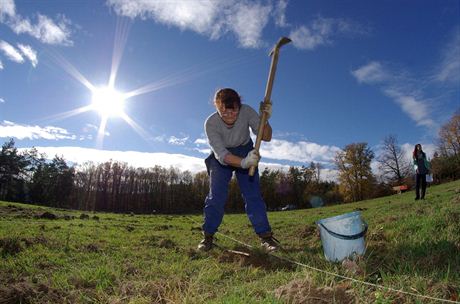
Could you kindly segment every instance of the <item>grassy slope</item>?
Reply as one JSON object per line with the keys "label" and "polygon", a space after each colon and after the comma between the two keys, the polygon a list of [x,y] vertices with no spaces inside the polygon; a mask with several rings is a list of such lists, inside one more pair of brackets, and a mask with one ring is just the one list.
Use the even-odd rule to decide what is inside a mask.
{"label": "grassy slope", "polygon": [[[250,251],[222,235],[218,237],[219,244],[228,248],[247,251],[251,254],[250,258],[216,249],[206,254],[196,252],[195,248],[200,239],[201,216],[121,215],[106,213],[89,214],[89,219],[80,219],[81,212],[0,202],[0,303],[16,303],[20,299],[34,303],[58,302],[95,303],[281,303],[290,299],[294,302],[315,303],[315,298],[328,298],[330,302],[343,303],[343,291],[348,290],[346,297],[360,303],[430,303],[430,301],[376,289],[330,276],[265,255],[257,250]],[[456,300],[460,291],[460,180],[452,183],[429,187],[426,201],[413,201],[413,192],[356,203],[313,209],[268,213],[272,227],[285,250],[279,254],[295,261],[361,280],[440,298]],[[354,271],[349,271],[340,264],[333,264],[324,260],[321,245],[314,222],[319,219],[357,210],[362,210],[363,217],[368,223],[367,252]],[[259,244],[244,214],[230,214],[225,216],[220,231],[224,234],[254,246]],[[60,217],[54,220],[35,218],[47,210]]]}

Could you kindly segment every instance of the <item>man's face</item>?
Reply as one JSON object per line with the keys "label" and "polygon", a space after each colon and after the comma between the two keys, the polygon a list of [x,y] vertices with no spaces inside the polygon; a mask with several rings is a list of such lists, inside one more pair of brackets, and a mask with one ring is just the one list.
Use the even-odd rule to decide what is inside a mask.
{"label": "man's face", "polygon": [[224,122],[228,125],[233,125],[236,121],[238,117],[239,112],[239,108],[237,104],[236,105],[235,103],[233,108],[225,108],[225,105],[221,103],[216,103],[216,108],[220,116]]}

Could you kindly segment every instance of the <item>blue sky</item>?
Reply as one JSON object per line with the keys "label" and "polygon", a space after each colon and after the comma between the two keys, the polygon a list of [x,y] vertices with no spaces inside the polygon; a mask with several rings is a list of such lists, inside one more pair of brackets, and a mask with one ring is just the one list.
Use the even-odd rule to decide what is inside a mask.
{"label": "blue sky", "polygon": [[[281,36],[288,36],[294,41],[282,48],[273,93],[273,114],[270,121],[274,130],[273,142],[261,144],[262,166],[280,168],[292,165],[307,165],[312,161],[323,163],[325,178],[334,176],[333,158],[336,152],[352,142],[367,142],[378,156],[381,143],[385,136],[395,134],[403,148],[409,153],[415,143],[421,143],[430,155],[434,151],[438,129],[460,108],[460,2],[456,0],[432,1],[287,1],[187,0],[183,1],[123,0],[93,1],[24,1],[0,0],[0,139],[4,142],[13,137],[20,148],[36,147],[50,156],[58,154],[73,162],[115,160],[125,161],[135,166],[171,165],[194,172],[204,169],[203,160],[209,152],[203,129],[204,119],[213,112],[212,97],[217,88],[232,87],[242,95],[244,102],[256,108],[263,98],[270,62],[268,52]],[[120,94],[128,94],[121,116],[106,117],[90,106],[94,90],[111,84]]]}

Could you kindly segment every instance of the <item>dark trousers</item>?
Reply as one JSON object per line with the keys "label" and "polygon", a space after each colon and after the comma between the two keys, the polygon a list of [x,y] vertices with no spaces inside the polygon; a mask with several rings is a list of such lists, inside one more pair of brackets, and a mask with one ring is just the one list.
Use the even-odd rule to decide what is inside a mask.
{"label": "dark trousers", "polygon": [[[416,174],[416,199],[420,199],[418,198],[424,199],[426,190],[426,184],[427,186],[426,179],[426,174]],[[421,189],[421,194],[420,192]]]}
{"label": "dark trousers", "polygon": [[[212,155],[206,159],[206,163],[210,180],[210,187],[209,192],[205,200],[203,229],[205,233],[212,234],[216,232],[222,221],[224,214],[224,206],[226,202],[228,194],[228,186],[234,171],[236,176],[244,202],[247,215],[253,227],[254,231],[258,234],[263,234],[272,231],[267,217],[266,206],[261,194],[258,170],[257,169],[253,177],[249,176],[248,169],[237,168],[220,164],[215,157]],[[251,140],[247,145],[229,149],[232,154],[242,157],[246,156],[253,147]]]}

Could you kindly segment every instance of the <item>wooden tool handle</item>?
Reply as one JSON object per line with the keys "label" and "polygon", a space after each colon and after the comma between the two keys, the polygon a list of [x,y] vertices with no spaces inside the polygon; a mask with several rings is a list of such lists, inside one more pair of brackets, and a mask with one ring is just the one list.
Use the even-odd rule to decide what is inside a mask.
{"label": "wooden tool handle", "polygon": [[[266,89],[263,103],[271,103],[271,95],[275,76],[278,59],[280,47],[292,41],[286,37],[282,37],[277,43],[271,52],[272,59]],[[264,128],[266,124],[267,120],[267,116],[264,111],[261,115],[259,126],[254,149],[259,152],[260,147],[263,135]],[[249,169],[249,175],[252,176],[255,174],[256,167],[252,165]]]}

